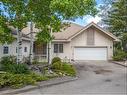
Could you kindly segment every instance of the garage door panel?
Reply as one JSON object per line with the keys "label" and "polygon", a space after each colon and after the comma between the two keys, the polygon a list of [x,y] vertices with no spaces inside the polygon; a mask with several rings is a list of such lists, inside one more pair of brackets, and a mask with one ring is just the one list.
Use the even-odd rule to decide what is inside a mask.
{"label": "garage door panel", "polygon": [[75,48],[74,51],[74,60],[107,60],[107,48]]}

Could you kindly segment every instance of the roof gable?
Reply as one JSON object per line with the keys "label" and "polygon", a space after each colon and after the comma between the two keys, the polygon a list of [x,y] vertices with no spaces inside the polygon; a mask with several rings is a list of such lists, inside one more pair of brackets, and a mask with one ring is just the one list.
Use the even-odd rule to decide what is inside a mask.
{"label": "roof gable", "polygon": [[99,26],[93,22],[92,22],[86,26],[80,30],[80,31],[75,34],[71,36],[70,36],[68,40],[70,40],[78,35],[86,30],[92,26],[93,26],[101,31],[106,35],[110,37],[115,41],[120,41],[116,36],[111,33],[106,31]]}

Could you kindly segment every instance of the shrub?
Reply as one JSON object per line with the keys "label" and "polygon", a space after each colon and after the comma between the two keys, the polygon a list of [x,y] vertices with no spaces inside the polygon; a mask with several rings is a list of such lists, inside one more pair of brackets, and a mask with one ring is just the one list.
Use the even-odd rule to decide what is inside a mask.
{"label": "shrub", "polygon": [[28,74],[30,71],[27,66],[26,64],[2,64],[1,69],[4,71],[16,74]]}
{"label": "shrub", "polygon": [[67,74],[65,75],[74,76],[76,75],[75,67],[74,69],[73,65],[67,63],[63,63],[62,66],[62,71],[63,71]]}
{"label": "shrub", "polygon": [[62,75],[75,76],[76,74],[75,68],[71,65],[67,63],[63,62],[65,63],[61,62],[58,62],[60,61],[53,63],[51,66],[52,70],[56,72],[57,74]]}
{"label": "shrub", "polygon": [[9,85],[6,85],[11,87],[14,88],[18,88],[22,87],[26,85],[34,85],[36,83],[36,79],[35,81],[31,76],[22,74],[13,74],[13,76],[7,79],[10,80],[9,83]]}
{"label": "shrub", "polygon": [[12,64],[16,63],[16,57],[14,56],[4,56],[6,57],[2,57],[0,63],[3,64]]}
{"label": "shrub", "polygon": [[34,80],[39,81],[43,81],[48,80],[48,77],[39,75],[34,73],[31,73],[30,75]]}
{"label": "shrub", "polygon": [[58,62],[53,63],[51,67],[51,68],[55,70],[55,69],[60,70],[61,70],[62,66],[62,63],[60,61],[56,61]]}
{"label": "shrub", "polygon": [[32,63],[33,64],[39,64],[39,63],[35,58]]}
{"label": "shrub", "polygon": [[3,87],[8,86],[14,88],[20,88],[26,85],[32,85],[36,84],[37,81],[41,81],[49,79],[43,76],[37,75],[33,73],[32,73],[28,75],[29,74],[16,74],[6,73],[2,73],[4,74],[0,74],[0,87]]}
{"label": "shrub", "polygon": [[123,61],[126,57],[127,59],[127,53],[123,52],[125,51],[120,50],[116,50],[115,53],[114,57],[113,55],[113,60],[118,61]]}
{"label": "shrub", "polygon": [[54,57],[52,60],[52,64],[57,62],[61,62],[61,59],[58,57]]}

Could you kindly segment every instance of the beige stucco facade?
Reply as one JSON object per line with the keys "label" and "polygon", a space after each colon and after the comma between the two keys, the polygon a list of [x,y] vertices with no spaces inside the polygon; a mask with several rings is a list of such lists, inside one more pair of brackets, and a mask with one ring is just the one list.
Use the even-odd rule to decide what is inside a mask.
{"label": "beige stucco facade", "polygon": [[103,33],[103,32],[96,28],[94,28],[94,45],[87,45],[87,31],[90,31],[90,28],[85,30],[84,31],[76,36],[69,41],[71,42],[55,42],[52,44],[52,48],[53,48],[53,44],[56,43],[63,43],[64,45],[63,50],[65,51],[62,53],[53,53],[53,52],[52,50],[53,56],[53,57],[57,56],[63,59],[67,59],[72,60],[74,59],[74,48],[77,47],[106,47],[107,49],[107,60],[111,60],[113,55],[113,39],[107,35]]}
{"label": "beige stucco facade", "polygon": [[[53,35],[55,38],[52,42],[51,52],[52,58],[55,57],[59,57],[64,60],[70,60],[68,61],[74,60],[75,56],[75,52],[74,52],[77,47],[80,48],[84,47],[85,48],[98,48],[100,51],[100,48],[105,48],[106,50],[106,59],[108,60],[112,60],[113,54],[113,43],[119,41],[120,41],[117,37],[112,34],[111,33],[104,30],[96,24],[92,22],[93,23],[91,23],[84,27],[85,26],[81,26],[74,23],[71,23],[70,26],[60,32],[53,33]],[[0,58],[4,56],[11,55],[17,56],[16,49],[17,45],[17,41],[15,40],[12,44],[8,45],[9,47],[9,53],[7,54],[3,54],[3,46],[7,45],[0,45]],[[23,57],[27,57],[29,56],[30,48],[30,40],[25,38],[24,39],[22,43],[22,53]],[[43,59],[43,55],[47,60],[47,57],[48,53],[44,54],[46,55],[43,54],[44,50],[49,51],[46,45],[45,50],[42,44],[42,47],[38,48],[39,47],[34,47],[34,50],[40,51],[39,52],[39,54],[34,51],[34,58],[36,56],[40,58],[38,59]],[[63,53],[54,53],[54,44],[63,44]],[[30,27],[27,27],[22,30],[23,33],[28,35],[29,37],[30,31]],[[38,31],[39,33],[39,30],[34,27],[33,29],[34,37]],[[24,52],[24,47],[27,47],[28,52]],[[96,54],[98,53],[99,55],[98,51]],[[84,55],[83,58],[84,60]],[[34,45],[36,45],[35,43]],[[80,54],[79,52],[78,54]],[[91,54],[93,54],[92,52]]]}
{"label": "beige stucco facade", "polygon": [[[69,27],[68,27],[65,29],[61,29],[61,32],[57,32],[55,33],[54,31],[53,35],[55,38],[52,42],[52,49],[51,47],[52,53],[52,58],[57,56],[63,59],[68,60],[66,59],[70,60],[74,60],[74,59],[75,53],[74,55],[76,48],[74,47],[85,47],[83,48],[87,47],[88,48],[89,46],[89,49],[93,47],[93,49],[98,48],[99,50],[99,48],[103,49],[102,48],[106,49],[105,53],[106,57],[107,60],[111,60],[113,55],[113,43],[121,40],[118,39],[118,38],[111,33],[107,31],[106,31],[99,26],[93,22],[91,22],[91,23],[85,26],[82,26],[75,23],[70,23]],[[55,43],[60,44],[62,43],[63,45],[63,53],[54,53],[54,45]],[[23,34],[24,32],[26,33],[30,33],[30,28],[28,27],[22,30]],[[33,30],[35,34],[35,36],[38,31],[38,29],[34,28]],[[97,51],[96,55],[98,53]],[[90,32],[91,30],[91,34]]]}
{"label": "beige stucco facade", "polygon": [[[0,44],[0,58],[4,56],[11,56],[9,55],[13,56],[17,56],[16,47],[17,49],[17,41],[16,40],[14,41],[10,44]],[[23,40],[22,43],[22,57],[29,57],[30,47],[30,42],[28,41]],[[3,52],[3,48],[4,46],[8,46],[9,52],[8,50],[8,54],[4,54]],[[24,52],[24,48],[27,47],[27,52]]]}

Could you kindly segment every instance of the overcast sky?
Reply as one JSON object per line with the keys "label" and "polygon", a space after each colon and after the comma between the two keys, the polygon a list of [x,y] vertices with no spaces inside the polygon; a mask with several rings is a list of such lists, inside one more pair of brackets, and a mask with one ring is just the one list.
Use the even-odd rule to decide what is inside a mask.
{"label": "overcast sky", "polygon": [[[84,16],[83,19],[79,19],[81,18],[75,20],[75,23],[79,24],[83,26],[84,26],[90,23],[90,22],[94,22],[97,23],[102,19],[97,15],[94,17],[87,15],[88,16]],[[97,4],[96,8],[97,7],[98,8],[101,3],[102,5],[102,0],[96,0]]]}

